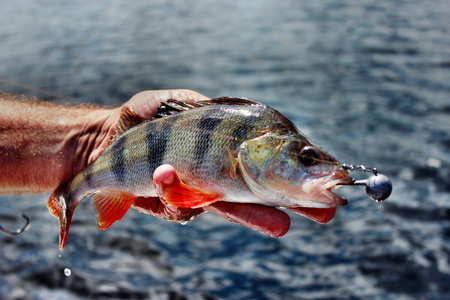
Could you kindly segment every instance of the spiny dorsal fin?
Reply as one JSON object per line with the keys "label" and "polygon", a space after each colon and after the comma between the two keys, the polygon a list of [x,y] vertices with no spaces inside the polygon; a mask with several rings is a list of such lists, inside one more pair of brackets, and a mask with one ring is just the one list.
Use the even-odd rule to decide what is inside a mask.
{"label": "spiny dorsal fin", "polygon": [[143,118],[137,114],[130,108],[126,106],[124,106],[121,111],[120,118],[117,124],[113,134],[110,139],[109,144],[111,144],[115,141],[125,132],[133,127],[146,121],[147,120]]}
{"label": "spiny dorsal fin", "polygon": [[265,105],[255,101],[244,98],[239,98],[222,97],[214,99],[198,101],[196,102],[188,102],[179,100],[171,99],[161,103],[161,105],[158,109],[157,113],[153,119],[165,117],[171,115],[176,114],[183,111],[194,109],[202,107],[218,105],[248,105],[265,106]]}

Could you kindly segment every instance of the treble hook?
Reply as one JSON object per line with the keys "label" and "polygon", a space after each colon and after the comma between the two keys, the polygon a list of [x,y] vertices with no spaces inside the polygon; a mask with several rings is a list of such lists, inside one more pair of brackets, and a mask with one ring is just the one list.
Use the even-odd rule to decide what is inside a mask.
{"label": "treble hook", "polygon": [[21,212],[22,217],[26,220],[26,225],[21,228],[20,228],[15,231],[10,231],[4,228],[0,225],[0,230],[4,232],[5,234],[13,236],[17,235],[29,229],[30,225],[30,220],[28,216],[26,214],[22,213]]}

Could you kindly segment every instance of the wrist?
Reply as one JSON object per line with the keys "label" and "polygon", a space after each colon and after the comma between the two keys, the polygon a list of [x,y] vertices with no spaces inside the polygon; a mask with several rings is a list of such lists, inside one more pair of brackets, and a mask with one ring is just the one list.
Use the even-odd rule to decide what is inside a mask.
{"label": "wrist", "polygon": [[72,169],[67,170],[67,175],[62,183],[71,179],[82,170],[90,163],[97,158],[108,145],[110,138],[113,133],[115,126],[119,120],[120,114],[120,109],[94,109],[86,113],[80,121],[78,128],[73,136],[68,136],[66,143],[66,147],[72,151],[69,159],[73,162],[66,165],[72,167]]}
{"label": "wrist", "polygon": [[0,193],[45,192],[52,191],[65,182],[70,180],[89,163],[99,155],[101,149],[107,146],[112,131],[119,118],[120,109],[105,109],[86,106],[72,107],[45,102],[41,102],[31,99],[18,98],[8,95],[0,95],[0,104],[2,108],[0,112],[0,171]]}

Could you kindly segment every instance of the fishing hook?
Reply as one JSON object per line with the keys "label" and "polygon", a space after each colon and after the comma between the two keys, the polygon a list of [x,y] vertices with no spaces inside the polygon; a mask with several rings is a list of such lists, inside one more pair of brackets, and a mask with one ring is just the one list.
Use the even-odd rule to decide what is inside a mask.
{"label": "fishing hook", "polygon": [[367,195],[374,200],[378,202],[382,202],[384,200],[389,197],[392,191],[392,183],[388,177],[382,174],[380,174],[376,168],[368,168],[363,165],[350,165],[342,164],[342,169],[349,171],[353,171],[370,172],[374,174],[367,179],[363,180],[357,180],[353,179],[353,181],[349,183],[343,183],[340,185],[359,186],[365,186]]}
{"label": "fishing hook", "polygon": [[30,225],[30,220],[28,216],[26,214],[22,213],[21,212],[21,216],[25,219],[26,223],[23,227],[18,229],[15,231],[10,231],[6,229],[0,225],[0,230],[4,232],[6,234],[12,236],[18,235],[23,232],[29,229]]}

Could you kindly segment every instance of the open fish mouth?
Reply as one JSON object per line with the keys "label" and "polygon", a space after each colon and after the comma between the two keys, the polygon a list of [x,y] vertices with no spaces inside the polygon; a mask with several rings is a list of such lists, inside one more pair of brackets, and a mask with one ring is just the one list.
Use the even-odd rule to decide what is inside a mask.
{"label": "open fish mouth", "polygon": [[[322,196],[326,199],[323,199],[328,205],[333,206],[341,206],[347,204],[347,199],[336,194],[333,191],[341,186],[352,182],[353,178],[346,173],[348,172],[342,172],[329,177],[335,179],[329,181],[327,180],[324,182],[321,188],[322,190]],[[336,179],[334,178],[344,176],[343,178],[338,178]]]}
{"label": "open fish mouth", "polygon": [[312,197],[316,203],[323,207],[331,207],[342,206],[347,204],[347,199],[336,194],[333,191],[343,185],[351,183],[354,179],[345,171],[339,171],[330,175],[317,180],[314,185],[309,192]]}

